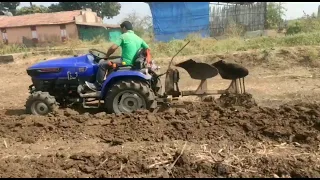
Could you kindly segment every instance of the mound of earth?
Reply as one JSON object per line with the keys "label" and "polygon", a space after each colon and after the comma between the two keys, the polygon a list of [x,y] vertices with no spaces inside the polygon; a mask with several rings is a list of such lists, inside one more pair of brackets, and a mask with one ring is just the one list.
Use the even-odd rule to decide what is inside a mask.
{"label": "mound of earth", "polygon": [[218,101],[223,107],[242,106],[247,108],[251,108],[252,107],[257,106],[257,104],[253,98],[251,94],[246,93],[244,94],[225,94],[221,95]]}

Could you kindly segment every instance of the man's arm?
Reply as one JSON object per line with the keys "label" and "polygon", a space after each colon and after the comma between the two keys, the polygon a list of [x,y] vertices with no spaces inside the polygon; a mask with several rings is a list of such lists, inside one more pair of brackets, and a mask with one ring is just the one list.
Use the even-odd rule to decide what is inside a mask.
{"label": "man's arm", "polygon": [[108,50],[106,55],[106,59],[110,57],[110,55],[112,55],[116,50],[119,46],[115,44],[113,44]]}
{"label": "man's arm", "polygon": [[122,35],[120,38],[115,41],[113,45],[109,48],[106,55],[106,59],[110,57],[109,56],[113,54],[116,50],[122,43]]}
{"label": "man's arm", "polygon": [[142,42],[141,47],[145,49],[148,49],[149,47],[143,39],[142,38]]}

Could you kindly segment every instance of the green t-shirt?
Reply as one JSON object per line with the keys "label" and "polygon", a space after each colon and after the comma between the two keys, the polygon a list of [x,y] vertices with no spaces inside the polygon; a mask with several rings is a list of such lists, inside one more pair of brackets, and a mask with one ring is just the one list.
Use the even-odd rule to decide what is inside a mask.
{"label": "green t-shirt", "polygon": [[126,64],[127,65],[132,65],[133,63],[134,58],[139,49],[144,48],[149,48],[145,41],[138,36],[131,30],[128,31],[120,36],[120,38],[115,41],[115,44],[122,47],[122,56],[123,60]]}

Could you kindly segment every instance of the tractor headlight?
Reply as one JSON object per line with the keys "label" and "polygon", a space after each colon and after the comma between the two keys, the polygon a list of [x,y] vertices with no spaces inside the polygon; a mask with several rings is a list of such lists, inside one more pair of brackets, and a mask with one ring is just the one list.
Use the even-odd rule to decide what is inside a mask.
{"label": "tractor headlight", "polygon": [[87,55],[88,60],[92,63],[94,63],[94,57],[90,54]]}

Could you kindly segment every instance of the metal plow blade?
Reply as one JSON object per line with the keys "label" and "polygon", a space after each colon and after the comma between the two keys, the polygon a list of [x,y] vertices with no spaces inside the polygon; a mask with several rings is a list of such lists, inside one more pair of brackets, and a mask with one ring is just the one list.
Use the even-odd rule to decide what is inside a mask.
{"label": "metal plow blade", "polygon": [[[245,89],[245,85],[244,78],[249,74],[249,70],[241,65],[234,63],[229,63],[223,60],[220,60],[216,62],[211,65],[218,69],[220,76],[221,74],[222,79],[231,80],[233,80],[232,81],[228,89],[226,89],[230,92],[231,92],[239,94],[246,93]],[[239,86],[240,84],[240,88]]]}
{"label": "metal plow blade", "polygon": [[180,94],[182,96],[188,96],[193,95],[200,96],[204,96],[212,94],[220,94],[226,92],[224,91],[219,91],[221,90],[216,91],[208,90],[207,87],[207,79],[212,78],[218,75],[219,74],[218,69],[211,65],[204,63],[195,62],[194,60],[190,59],[188,60],[177,64],[174,66],[180,67],[186,70],[192,79],[201,80],[200,84],[196,90],[179,91],[179,93],[175,92],[176,94]]}
{"label": "metal plow blade", "polygon": [[[178,69],[172,69],[171,66],[173,59],[190,41],[186,45],[182,47],[178,53],[172,58],[169,64],[168,68],[166,72],[165,87],[165,94],[173,97],[186,96],[196,96],[203,97],[207,95],[227,94],[232,93],[239,93],[238,84],[235,80],[241,78],[237,76],[236,78],[232,77],[223,78],[225,74],[230,76],[231,75],[238,75],[238,72],[234,73],[228,73],[230,69],[223,67],[225,65],[224,61],[220,61],[211,65],[209,64],[197,62],[191,59],[185,61],[177,64],[175,66],[185,69],[188,73],[192,79],[200,80],[201,82],[196,90],[192,90],[180,91],[178,84],[180,77]],[[231,79],[232,81],[228,89],[224,90],[207,90],[207,79],[212,78],[218,75],[219,73],[223,79]],[[240,68],[234,67],[232,69],[238,69]],[[244,74],[241,71],[240,75]]]}
{"label": "metal plow blade", "polygon": [[195,62],[194,60],[190,59],[188,60],[177,64],[174,66],[180,67],[186,70],[192,79],[203,80],[208,79],[214,77],[219,73],[217,69],[214,66],[204,63]]}

